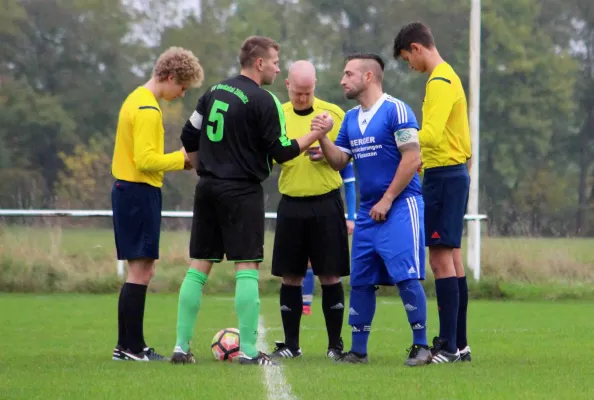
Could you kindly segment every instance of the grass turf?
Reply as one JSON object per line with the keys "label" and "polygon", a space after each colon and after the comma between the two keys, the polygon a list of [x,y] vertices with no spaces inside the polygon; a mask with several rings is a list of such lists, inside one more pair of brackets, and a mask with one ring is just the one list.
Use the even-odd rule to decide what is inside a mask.
{"label": "grass turf", "polygon": [[[369,346],[370,365],[336,365],[323,358],[327,341],[319,296],[314,299],[313,315],[302,318],[301,345],[305,354],[302,359],[284,361],[282,370],[294,396],[301,400],[333,396],[343,399],[374,398],[479,399],[589,399],[594,398],[594,384],[589,356],[594,354],[594,342],[588,340],[594,327],[590,303],[570,302],[471,302],[469,313],[469,337],[473,352],[473,362],[468,364],[428,366],[421,368],[406,368],[402,364],[412,337],[401,302],[396,296],[379,298]],[[235,396],[241,399],[266,399],[267,395],[262,369],[213,361],[209,347],[212,337],[220,328],[237,326],[232,297],[205,295],[195,332],[193,346],[198,361],[197,365],[175,366],[165,363],[132,363],[111,361],[111,354],[116,338],[117,295],[79,295],[73,294],[41,295],[3,294],[0,298],[0,335],[3,347],[0,353],[0,399],[79,399],[83,398],[174,399],[186,398],[217,399]],[[174,344],[177,301],[177,295],[148,294],[144,334],[149,344],[169,356]],[[261,313],[266,327],[266,341],[273,348],[273,341],[283,339],[277,297],[263,297]],[[434,301],[429,301],[429,336],[435,335],[438,324]],[[344,341],[350,344],[350,334],[345,317]]]}

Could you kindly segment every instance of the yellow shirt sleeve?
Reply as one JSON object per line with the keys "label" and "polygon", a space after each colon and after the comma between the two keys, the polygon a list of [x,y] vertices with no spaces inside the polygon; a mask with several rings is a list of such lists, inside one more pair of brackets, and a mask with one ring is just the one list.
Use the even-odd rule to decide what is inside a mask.
{"label": "yellow shirt sleeve", "polygon": [[143,172],[166,172],[170,171],[183,170],[184,166],[184,157],[182,152],[178,151],[167,154],[161,154],[157,151],[158,145],[158,140],[164,140],[158,137],[162,135],[161,130],[162,125],[160,112],[156,108],[150,107],[138,109],[133,121],[134,161],[137,169]]}
{"label": "yellow shirt sleeve", "polygon": [[424,106],[422,128],[419,134],[419,138],[420,146],[429,148],[438,146],[444,138],[444,132],[446,124],[455,101],[455,91],[450,82],[444,78],[437,77],[430,80],[427,86],[426,103]]}

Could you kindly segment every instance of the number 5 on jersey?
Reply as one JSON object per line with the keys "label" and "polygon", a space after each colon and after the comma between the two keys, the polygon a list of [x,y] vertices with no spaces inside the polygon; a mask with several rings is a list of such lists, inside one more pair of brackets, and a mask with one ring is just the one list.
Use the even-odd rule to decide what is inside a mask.
{"label": "number 5 on jersey", "polygon": [[[208,138],[213,142],[217,142],[221,141],[223,137],[224,127],[224,115],[223,113],[228,111],[229,104],[215,99],[208,118],[207,133]],[[216,124],[216,131],[212,126]]]}

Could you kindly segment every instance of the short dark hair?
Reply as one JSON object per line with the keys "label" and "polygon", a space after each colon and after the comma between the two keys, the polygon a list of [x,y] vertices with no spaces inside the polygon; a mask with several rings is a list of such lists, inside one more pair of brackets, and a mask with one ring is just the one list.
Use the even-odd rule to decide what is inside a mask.
{"label": "short dark hair", "polygon": [[250,36],[243,43],[240,50],[239,59],[241,67],[251,66],[256,59],[262,58],[267,56],[269,49],[272,48],[279,52],[280,48],[279,43],[269,37],[259,36]]}
{"label": "short dark hair", "polygon": [[400,30],[394,40],[393,49],[393,58],[398,59],[402,50],[411,51],[411,43],[417,43],[429,49],[435,47],[435,42],[433,36],[429,27],[421,22],[414,22],[406,25]]}
{"label": "short dark hair", "polygon": [[353,54],[347,55],[345,58],[345,64],[353,60],[372,60],[377,62],[380,66],[382,71],[384,71],[385,65],[385,64],[383,60],[379,55],[371,53],[355,53]]}

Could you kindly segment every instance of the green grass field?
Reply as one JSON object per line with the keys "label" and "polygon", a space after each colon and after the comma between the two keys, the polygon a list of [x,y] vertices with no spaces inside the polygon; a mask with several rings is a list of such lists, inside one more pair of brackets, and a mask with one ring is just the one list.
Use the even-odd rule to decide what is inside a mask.
{"label": "green grass field", "polygon": [[[402,305],[398,296],[379,298],[370,343],[370,365],[336,365],[324,358],[326,336],[319,297],[314,299],[313,316],[303,317],[301,340],[304,355],[303,359],[285,361],[280,371],[290,388],[293,399],[339,398],[344,399],[383,399],[406,398],[439,399],[594,399],[591,358],[594,353],[594,342],[589,339],[594,328],[591,303],[573,302],[471,302],[469,310],[469,337],[474,359],[472,363],[408,368],[402,365],[411,337]],[[42,295],[2,294],[0,298],[0,335],[3,345],[0,354],[0,399],[160,399],[219,399],[236,397],[240,399],[279,399],[282,391],[274,386],[278,375],[267,378],[264,369],[214,361],[209,350],[210,341],[218,329],[237,326],[232,298],[211,295],[205,296],[196,329],[193,345],[198,361],[197,365],[175,366],[165,363],[136,363],[111,361],[111,354],[116,338],[116,295],[78,295],[74,294]],[[174,345],[177,296],[168,294],[149,294],[147,301],[145,336],[150,345],[169,355]],[[261,314],[266,329],[260,333],[270,348],[275,340],[283,339],[277,297],[263,297]],[[429,336],[436,334],[437,319],[434,301],[429,301]],[[346,345],[350,344],[350,332],[345,320],[344,334]]]}

